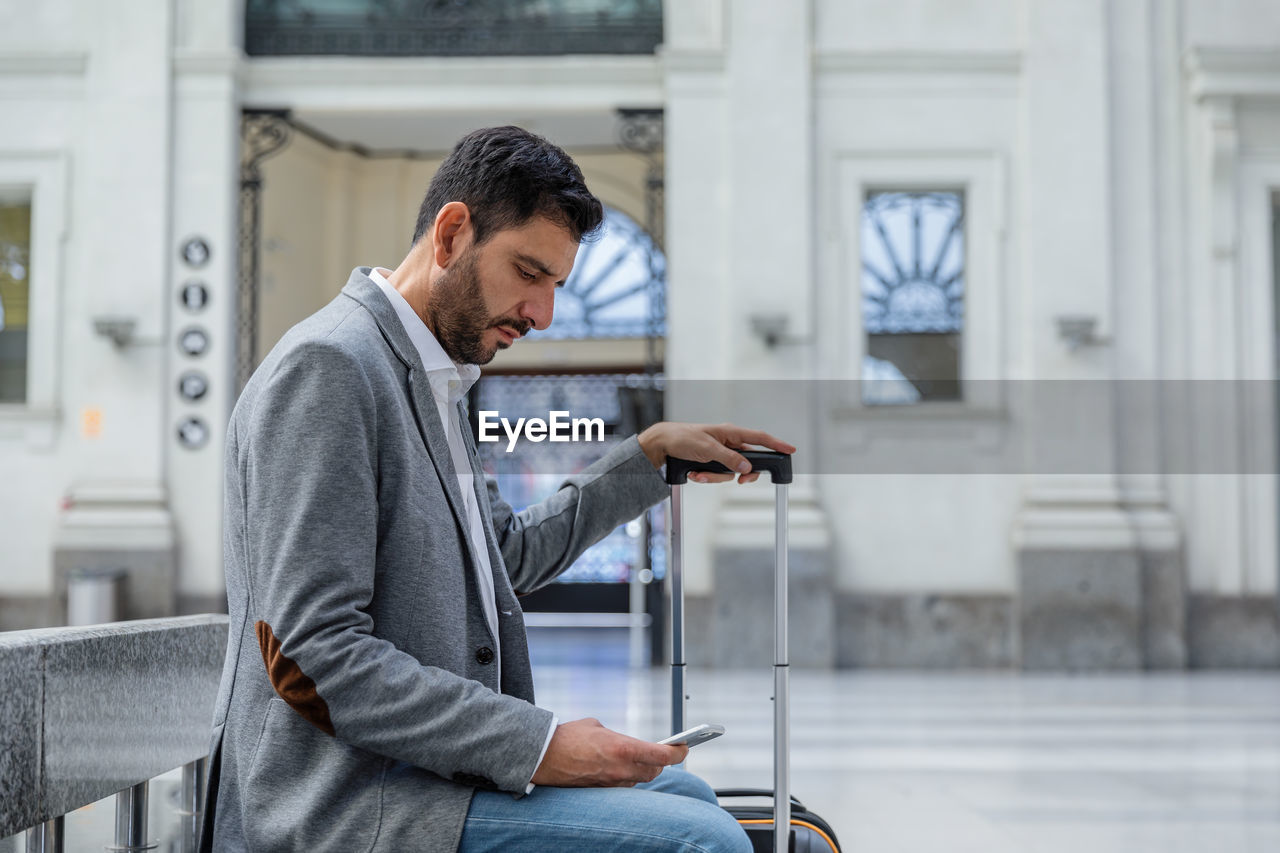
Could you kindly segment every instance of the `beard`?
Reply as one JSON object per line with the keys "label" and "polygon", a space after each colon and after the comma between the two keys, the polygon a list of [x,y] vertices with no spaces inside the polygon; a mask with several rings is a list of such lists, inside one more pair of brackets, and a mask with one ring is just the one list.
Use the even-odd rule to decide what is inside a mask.
{"label": "beard", "polygon": [[520,336],[526,333],[532,324],[524,318],[490,318],[480,287],[475,249],[471,248],[451,267],[445,270],[437,281],[427,309],[428,319],[436,338],[447,355],[456,363],[482,365],[486,364],[494,358],[498,349],[506,348],[509,344],[503,341],[491,346],[485,346],[484,335],[488,330],[500,325],[510,327]]}

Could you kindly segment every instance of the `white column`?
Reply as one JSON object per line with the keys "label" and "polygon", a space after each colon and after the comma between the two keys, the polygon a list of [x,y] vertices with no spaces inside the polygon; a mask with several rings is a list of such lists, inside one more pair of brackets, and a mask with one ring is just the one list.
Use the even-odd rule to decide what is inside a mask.
{"label": "white column", "polygon": [[1160,133],[1158,85],[1165,7],[1147,0],[1110,4],[1109,52],[1112,73],[1110,110],[1113,187],[1114,263],[1115,288],[1115,372],[1120,384],[1117,400],[1117,467],[1122,504],[1134,529],[1142,561],[1145,663],[1149,666],[1180,667],[1186,664],[1186,571],[1181,524],[1169,506],[1169,493],[1162,458],[1171,440],[1160,413],[1161,383],[1173,377],[1160,356],[1161,312],[1172,297],[1164,285],[1175,264],[1161,254],[1161,227],[1168,227],[1170,189],[1159,180],[1171,147]]}
{"label": "white column", "polygon": [[[83,140],[72,165],[73,252],[70,257],[64,331],[68,407],[76,440],[70,459],[74,482],[124,480],[157,484],[162,477],[160,386],[167,358],[165,285],[172,265],[169,243],[170,198],[168,194],[172,90],[170,72],[171,0],[142,0],[136,3],[110,6],[81,5],[95,20],[86,84]],[[121,348],[93,332],[92,319],[103,314],[134,319],[133,343]],[[87,407],[101,411],[100,431],[94,436],[81,431],[80,412]]]}
{"label": "white column", "polygon": [[721,308],[729,327],[728,345],[734,377],[810,376],[808,357],[811,346],[790,344],[769,349],[749,330],[752,315],[777,315],[787,322],[787,337],[808,340],[813,329],[814,259],[815,248],[813,166],[812,0],[781,4],[767,0],[735,0],[728,21],[727,81],[729,146],[727,150],[731,206],[728,261],[731,286],[728,303]]}
{"label": "white column", "polygon": [[[728,152],[732,144],[728,123],[724,0],[668,0],[664,5],[665,147],[665,246],[668,264],[666,372],[675,383],[725,379],[730,372],[732,328],[725,309],[731,298],[728,231],[732,200]],[[706,596],[711,590],[710,529],[714,522],[715,494],[692,485],[684,493],[686,588],[691,597]],[[677,420],[692,417],[678,402],[679,394],[668,395],[666,417]]]}
{"label": "white column", "polygon": [[[790,385],[790,399],[773,399],[779,388],[756,380],[811,379],[815,244],[813,175],[812,18],[811,1],[781,4],[767,0],[708,1],[666,4],[667,129],[668,373],[677,384],[697,379],[715,382],[692,393],[680,386],[668,395],[670,418],[732,420],[775,432],[810,453],[815,446],[812,435],[795,435],[798,384]],[[723,610],[726,596],[743,595],[737,588],[713,588],[716,555],[734,551],[751,565],[762,553],[772,564],[772,526],[766,525],[767,543],[755,534],[772,489],[693,486],[685,491],[687,587],[693,597],[713,592]],[[824,513],[802,478],[796,489],[798,573],[813,585],[830,584],[830,541]],[[751,332],[752,317],[774,317],[784,322],[786,343],[772,349]],[[818,596],[798,597],[799,607]],[[818,656],[833,661],[833,651]]]}
{"label": "white column", "polygon": [[[237,314],[235,301],[238,265],[239,107],[237,78],[242,60],[239,47],[241,2],[180,0],[174,61],[175,99],[173,143],[172,234],[165,253],[173,259],[172,272],[163,285],[170,331],[165,345],[171,356],[161,398],[164,403],[163,445],[167,460],[167,483],[179,529],[179,596],[193,597],[205,607],[223,592],[221,527],[224,430],[238,391],[233,387]],[[201,328],[209,334],[210,350],[198,359],[179,354],[175,338],[188,326]],[[179,259],[180,243],[194,235],[206,240],[211,250],[208,264],[195,269]],[[190,450],[178,441],[178,425],[192,416],[200,419],[209,431],[205,445]],[[209,389],[201,400],[185,401],[178,393],[179,379],[186,371],[197,371],[207,379]],[[190,311],[179,303],[179,292],[186,282],[201,282],[210,294],[206,308]]]}
{"label": "white column", "polygon": [[[124,568],[131,574],[124,617],[164,615],[172,611],[174,562],[171,511],[164,491],[163,416],[162,389],[169,359],[166,298],[173,261],[169,247],[172,104],[171,41],[174,20],[172,0],[144,0],[124,5],[79,4],[79,10],[91,17],[90,56],[85,77],[83,142],[73,155],[70,210],[73,216],[62,337],[66,370],[65,402],[69,423],[63,459],[69,506],[59,514],[50,544],[55,596],[65,589],[67,572],[79,568]],[[115,317],[132,324],[129,339],[120,346],[95,331],[94,318]]]}
{"label": "white column", "polygon": [[[1116,436],[1116,251],[1129,249],[1117,243],[1114,134],[1121,131],[1111,107],[1117,79],[1109,56],[1112,25],[1109,0],[1048,3],[1029,0],[1023,6],[1026,49],[1022,134],[1021,204],[1026,237],[1023,265],[1030,382],[1022,414],[1028,435],[1027,458],[1032,469],[1012,531],[1019,571],[1020,654],[1023,665],[1035,668],[1134,668],[1142,665],[1142,577],[1135,529],[1125,508],[1118,475]],[[1061,317],[1089,317],[1095,324],[1093,341],[1073,349],[1058,332]]]}
{"label": "white column", "polygon": [[[1035,393],[1050,388],[1045,379],[1103,383],[1114,378],[1114,349],[1109,343],[1071,350],[1057,334],[1057,319],[1068,315],[1094,318],[1098,338],[1109,341],[1114,334],[1112,167],[1106,0],[1043,3],[1029,0],[1024,4],[1026,49],[1020,178],[1026,251],[1022,260],[1026,315],[1016,320],[1030,328],[1028,376],[1034,380],[1033,398],[1027,401],[1029,459],[1038,460],[1037,441],[1058,431],[1061,408],[1042,405]],[[1093,440],[1086,469],[1032,479],[1013,533],[1019,546],[1065,548],[1114,547],[1111,530],[1128,526],[1116,503],[1115,454],[1110,442]],[[1113,403],[1100,385],[1071,412],[1074,429],[1093,437],[1114,433]],[[1069,503],[1071,511],[1040,512],[1041,495],[1053,494],[1053,504]],[[1071,402],[1066,394],[1056,394],[1063,403]]]}

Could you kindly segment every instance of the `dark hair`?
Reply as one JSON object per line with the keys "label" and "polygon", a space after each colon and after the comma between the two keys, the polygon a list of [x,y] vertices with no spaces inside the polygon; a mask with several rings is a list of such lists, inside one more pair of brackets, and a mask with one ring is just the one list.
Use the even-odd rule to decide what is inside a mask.
{"label": "dark hair", "polygon": [[581,170],[562,149],[545,139],[515,126],[478,129],[461,139],[434,175],[421,205],[413,237],[414,245],[431,228],[442,207],[449,202],[460,201],[468,206],[478,245],[503,229],[522,226],[536,215],[546,216],[567,228],[578,242],[592,235],[603,221],[603,204],[587,189]]}

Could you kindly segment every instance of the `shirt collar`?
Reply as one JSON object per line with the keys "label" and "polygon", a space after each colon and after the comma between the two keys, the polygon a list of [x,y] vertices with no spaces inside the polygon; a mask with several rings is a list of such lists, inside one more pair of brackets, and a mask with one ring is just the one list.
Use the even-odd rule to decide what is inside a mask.
{"label": "shirt collar", "polygon": [[481,374],[480,368],[473,364],[458,364],[450,359],[430,330],[405,299],[375,267],[369,271],[369,277],[382,291],[391,304],[420,356],[424,369],[435,388],[438,380],[447,381],[449,401],[453,403],[464,397]]}

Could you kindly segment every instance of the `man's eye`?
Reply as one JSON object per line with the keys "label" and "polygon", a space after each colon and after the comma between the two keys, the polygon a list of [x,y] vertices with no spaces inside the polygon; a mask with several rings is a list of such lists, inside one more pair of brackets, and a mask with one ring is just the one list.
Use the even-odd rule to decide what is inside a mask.
{"label": "man's eye", "polygon": [[525,279],[530,281],[535,280],[537,276],[533,273],[527,271],[523,269],[519,269],[520,275]]}

